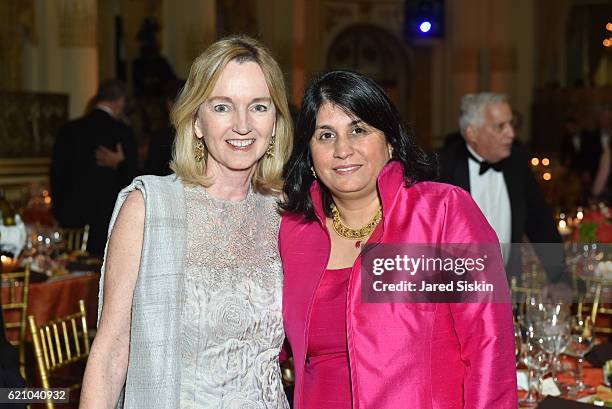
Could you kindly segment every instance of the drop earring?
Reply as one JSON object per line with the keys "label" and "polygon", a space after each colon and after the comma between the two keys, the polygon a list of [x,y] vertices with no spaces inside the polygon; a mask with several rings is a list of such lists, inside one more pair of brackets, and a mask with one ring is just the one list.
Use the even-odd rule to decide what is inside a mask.
{"label": "drop earring", "polygon": [[266,151],[266,156],[273,159],[274,155],[275,135],[275,133],[276,123],[275,123],[272,131],[270,143]]}
{"label": "drop earring", "polygon": [[274,134],[272,134],[270,143],[266,151],[266,156],[270,158],[274,157],[274,152],[275,138]]}
{"label": "drop earring", "polygon": [[196,162],[200,162],[203,160],[205,147],[203,143],[199,138],[194,147],[194,155]]}

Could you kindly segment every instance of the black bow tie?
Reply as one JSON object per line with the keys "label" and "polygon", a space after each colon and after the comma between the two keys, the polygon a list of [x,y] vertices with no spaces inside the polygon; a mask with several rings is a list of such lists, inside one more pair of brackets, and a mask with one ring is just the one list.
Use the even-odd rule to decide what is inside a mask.
{"label": "black bow tie", "polygon": [[468,150],[468,152],[469,158],[480,164],[479,175],[483,175],[485,173],[490,169],[492,169],[497,172],[502,171],[501,161],[499,162],[494,163],[490,163],[486,161],[482,161],[477,158]]}

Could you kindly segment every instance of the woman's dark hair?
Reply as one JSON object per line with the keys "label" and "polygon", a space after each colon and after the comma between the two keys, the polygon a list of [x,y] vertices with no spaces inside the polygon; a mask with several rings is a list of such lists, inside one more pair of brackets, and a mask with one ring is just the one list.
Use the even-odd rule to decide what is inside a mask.
{"label": "woman's dark hair", "polygon": [[[416,143],[403,124],[397,110],[385,93],[372,79],[358,73],[342,70],[337,70],[321,74],[310,83],[304,94],[295,129],[293,149],[283,173],[285,183],[283,188],[285,201],[279,205],[284,212],[303,214],[307,220],[315,220],[316,218],[309,190],[314,178],[311,172],[312,161],[310,149],[310,140],[315,130],[317,113],[324,103],[328,102],[355,116],[384,133],[386,140],[393,148],[392,160],[402,162],[404,169],[406,188],[419,181],[435,179],[437,175],[437,164],[434,156],[428,155]],[[326,215],[331,217],[331,196],[327,188],[321,183],[322,201]]]}

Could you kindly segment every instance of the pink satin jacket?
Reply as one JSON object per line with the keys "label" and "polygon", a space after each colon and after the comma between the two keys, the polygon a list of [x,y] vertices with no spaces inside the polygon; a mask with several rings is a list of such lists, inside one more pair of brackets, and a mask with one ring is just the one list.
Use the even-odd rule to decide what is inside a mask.
{"label": "pink satin jacket", "polygon": [[[512,314],[510,304],[437,304],[361,303],[360,256],[354,265],[349,282],[347,305],[347,340],[350,368],[353,409],[459,409],[508,409],[517,407],[517,393]],[[379,174],[378,185],[384,215],[383,224],[370,239],[371,243],[497,243],[496,235],[468,193],[459,188],[434,182],[420,182],[407,189],[404,184],[402,164],[391,161]],[[330,241],[321,202],[319,185],[315,182],[310,190],[318,221],[305,221],[302,216],[287,214],[283,216],[280,231],[279,244],[284,270],[283,313],[286,334],[294,357],[295,373],[294,409],[301,409],[308,396],[303,396],[303,378],[307,347],[310,315],[315,293],[328,262],[330,251]]]}

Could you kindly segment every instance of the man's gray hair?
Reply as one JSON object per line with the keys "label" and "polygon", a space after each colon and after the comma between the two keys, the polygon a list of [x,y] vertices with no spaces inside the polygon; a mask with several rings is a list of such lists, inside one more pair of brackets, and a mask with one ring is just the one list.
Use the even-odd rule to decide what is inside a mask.
{"label": "man's gray hair", "polygon": [[483,92],[482,93],[472,94],[467,94],[462,98],[461,103],[459,121],[459,128],[462,135],[464,135],[465,130],[469,125],[478,126],[482,125],[484,122],[484,114],[486,106],[492,104],[505,102],[508,103],[506,94]]}

